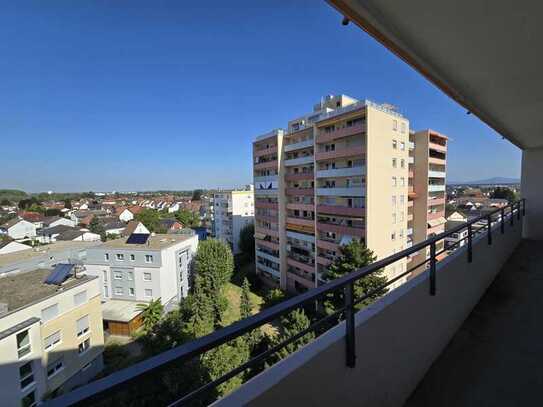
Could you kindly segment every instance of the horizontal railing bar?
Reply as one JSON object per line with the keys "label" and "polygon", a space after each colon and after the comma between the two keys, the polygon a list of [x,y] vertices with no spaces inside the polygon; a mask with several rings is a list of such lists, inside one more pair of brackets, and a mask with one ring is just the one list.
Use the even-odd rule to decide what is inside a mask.
{"label": "horizontal railing bar", "polygon": [[[115,373],[76,389],[71,392],[46,402],[46,406],[62,406],[88,399],[93,399],[103,392],[122,387],[138,377],[164,368],[174,363],[178,363],[191,358],[223,344],[273,320],[282,315],[311,301],[317,300],[324,295],[341,289],[348,284],[352,283],[429,246],[482,220],[486,220],[491,215],[501,212],[501,207],[491,212],[482,215],[442,233],[385,258],[375,262],[358,270],[275,305],[256,314],[215,331],[210,334],[166,351]],[[515,212],[514,205],[521,207],[517,201],[505,207],[510,209],[510,217]]]}

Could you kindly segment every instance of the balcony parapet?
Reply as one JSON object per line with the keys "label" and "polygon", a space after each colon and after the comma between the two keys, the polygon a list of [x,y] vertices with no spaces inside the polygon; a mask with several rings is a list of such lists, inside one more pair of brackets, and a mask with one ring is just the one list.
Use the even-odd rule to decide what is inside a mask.
{"label": "balcony parapet", "polygon": [[317,143],[325,143],[347,137],[352,136],[357,134],[361,134],[366,132],[366,124],[359,124],[351,127],[346,127],[327,133],[326,133],[321,129],[317,137]]}
{"label": "balcony parapet", "polygon": [[337,149],[333,151],[318,152],[314,155],[317,161],[326,160],[336,159],[348,157],[361,156],[365,154],[365,148],[362,146],[352,146],[354,147]]}
{"label": "balcony parapet", "polygon": [[364,228],[358,228],[346,226],[331,224],[327,223],[317,222],[317,229],[318,231],[338,233],[339,234],[359,237],[363,237],[365,232]]}
{"label": "balcony parapet", "polygon": [[345,216],[362,217],[365,215],[365,208],[359,208],[342,206],[322,205],[317,205],[317,212],[322,214],[341,215]]}
{"label": "balcony parapet", "polygon": [[358,187],[339,187],[325,188],[323,187],[317,188],[317,196],[335,196],[358,197],[365,197],[365,187],[360,186]]}
{"label": "balcony parapet", "polygon": [[324,170],[317,170],[316,175],[317,178],[327,178],[342,177],[361,176],[365,174],[365,166],[360,166],[358,167],[352,167],[340,168]]}

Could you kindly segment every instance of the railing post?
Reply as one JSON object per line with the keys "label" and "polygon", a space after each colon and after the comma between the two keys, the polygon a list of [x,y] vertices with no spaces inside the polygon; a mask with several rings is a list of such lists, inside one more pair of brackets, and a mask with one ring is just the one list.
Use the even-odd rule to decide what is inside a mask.
{"label": "railing post", "polygon": [[505,209],[503,206],[501,209],[501,220],[500,224],[501,234],[504,234],[505,232]]}
{"label": "railing post", "polygon": [[519,220],[520,222],[521,216],[521,203],[519,200],[517,207],[518,205],[517,214],[517,220]]}
{"label": "railing post", "polygon": [[491,245],[492,243],[492,235],[491,231],[492,221],[491,216],[490,214],[487,218],[487,233],[488,245]]}
{"label": "railing post", "polygon": [[513,226],[514,224],[514,206],[512,203],[510,206],[510,225]]}
{"label": "railing post", "polygon": [[344,287],[345,295],[345,305],[346,335],[346,365],[351,368],[355,368],[355,362],[356,358],[355,349],[354,312],[354,283],[352,282]]}
{"label": "railing post", "polygon": [[430,246],[430,276],[429,274],[430,280],[430,294],[431,296],[435,296],[436,292],[436,243],[432,242]]}
{"label": "railing post", "polygon": [[467,250],[468,258],[468,263],[471,263],[472,261],[472,225],[470,224],[469,223],[467,227],[468,233],[468,246]]}

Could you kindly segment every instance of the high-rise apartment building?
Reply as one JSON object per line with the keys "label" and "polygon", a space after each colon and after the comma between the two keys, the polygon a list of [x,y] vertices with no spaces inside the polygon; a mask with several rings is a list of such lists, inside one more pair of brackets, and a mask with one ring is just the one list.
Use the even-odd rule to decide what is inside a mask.
{"label": "high-rise apartment building", "polygon": [[213,233],[216,238],[225,242],[230,245],[234,254],[240,253],[239,243],[240,233],[245,226],[254,222],[254,198],[253,185],[248,185],[245,190],[237,190],[218,192],[213,195],[213,202],[214,206],[213,211],[214,218],[213,223]]}
{"label": "high-rise apartment building", "polygon": [[[311,113],[290,121],[287,130],[276,130],[258,137],[253,144],[255,195],[256,269],[265,281],[291,291],[302,291],[319,285],[327,268],[339,253],[339,247],[355,238],[363,241],[379,259],[406,248],[413,239],[414,227],[408,227],[409,196],[411,188],[410,146],[414,147],[410,139],[409,121],[389,105],[357,100],[344,95],[328,96],[315,106]],[[392,278],[406,270],[406,262],[402,260],[384,270],[388,277]],[[401,284],[403,279],[394,284]]]}
{"label": "high-rise apartment building", "polygon": [[[409,226],[413,231],[413,243],[417,243],[444,232],[445,230],[446,179],[447,137],[433,130],[425,130],[410,133],[410,143],[414,148],[410,150],[410,191],[409,211],[410,221]],[[412,265],[419,264],[429,258],[429,247],[427,250],[412,257]],[[436,246],[436,254],[444,249],[444,241],[440,241]],[[422,266],[418,271],[425,270]]]}

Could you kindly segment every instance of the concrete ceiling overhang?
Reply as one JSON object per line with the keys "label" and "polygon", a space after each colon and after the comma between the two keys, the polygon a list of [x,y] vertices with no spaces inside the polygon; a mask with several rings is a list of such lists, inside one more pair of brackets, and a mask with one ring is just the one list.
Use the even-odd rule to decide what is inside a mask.
{"label": "concrete ceiling overhang", "polygon": [[447,94],[521,149],[543,148],[543,1],[465,0],[446,1],[422,0],[327,0],[337,10],[371,35],[417,70]]}

